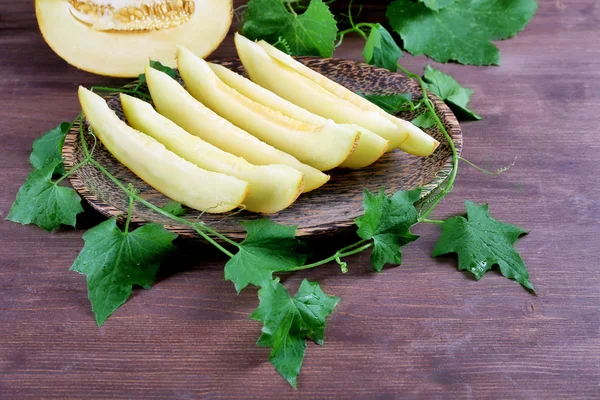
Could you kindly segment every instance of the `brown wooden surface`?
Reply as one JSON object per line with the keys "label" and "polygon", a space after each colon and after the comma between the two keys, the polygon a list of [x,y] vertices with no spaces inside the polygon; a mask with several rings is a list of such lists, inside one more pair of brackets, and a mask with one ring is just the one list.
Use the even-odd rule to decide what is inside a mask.
{"label": "brown wooden surface", "polygon": [[[517,399],[600,398],[600,242],[599,139],[600,111],[600,6],[596,0],[544,1],[529,28],[513,40],[500,43],[503,65],[497,69],[446,65],[441,68],[475,91],[473,106],[486,120],[463,124],[465,157],[487,168],[497,168],[519,159],[511,171],[495,179],[463,166],[453,192],[435,212],[439,217],[461,212],[463,199],[491,203],[491,212],[500,219],[519,224],[532,232],[517,243],[539,293],[535,297],[493,271],[477,282],[457,271],[454,259],[429,259],[439,228],[435,226],[416,227],[422,239],[406,247],[403,266],[377,274],[369,272],[367,254],[349,258],[350,273],[342,277],[335,266],[295,275],[285,281],[294,288],[304,276],[321,282],[326,291],[343,299],[329,323],[324,347],[309,345],[297,392],[289,388],[267,362],[268,350],[253,346],[261,327],[246,317],[256,305],[256,295],[251,289],[237,297],[231,284],[222,280],[223,257],[190,241],[177,244],[183,248],[165,263],[161,278],[151,291],[140,291],[100,329],[95,325],[86,295],[84,277],[68,270],[82,245],[82,232],[102,219],[91,211],[79,220],[80,229],[48,234],[39,229],[0,222],[0,397],[4,399],[93,399],[292,398],[303,399],[482,398]],[[78,113],[76,85],[120,83],[75,70],[52,53],[37,32],[32,2],[0,0],[0,113],[2,142],[0,211],[4,217],[28,171],[28,156],[32,140],[42,132]],[[360,41],[348,39],[337,56],[360,59]],[[421,70],[426,58],[406,58],[403,63],[415,72]],[[214,56],[233,56],[230,36]],[[338,243],[326,242],[325,251]]]}

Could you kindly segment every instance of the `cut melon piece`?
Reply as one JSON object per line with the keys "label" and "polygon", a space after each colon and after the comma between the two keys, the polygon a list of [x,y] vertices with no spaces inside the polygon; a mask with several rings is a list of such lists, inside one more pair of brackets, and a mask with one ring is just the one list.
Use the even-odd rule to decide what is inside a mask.
{"label": "cut melon piece", "polygon": [[[327,119],[310,112],[286,100],[272,92],[258,85],[252,81],[236,73],[223,66],[216,64],[208,63],[208,64],[221,81],[238,92],[254,101],[279,112],[288,117],[313,125],[323,125],[327,123]],[[357,131],[361,133],[360,140],[355,150],[340,166],[341,167],[357,169],[365,167],[373,163],[385,153],[389,146],[389,142],[378,135],[364,128],[357,125],[345,124],[339,124],[331,129]]]}
{"label": "cut melon piece", "polygon": [[226,35],[231,24],[232,12],[232,0],[36,0],[36,14],[40,30],[48,45],[62,58],[76,67],[93,73],[118,77],[136,77],[142,72],[149,59],[156,60],[171,67],[175,66],[176,43],[184,45],[199,56],[204,57],[216,49]]}
{"label": "cut melon piece", "polygon": [[248,193],[248,183],[234,177],[204,170],[192,163],[181,158],[154,139],[132,128],[122,121],[108,106],[105,100],[96,94],[80,86],[78,93],[83,112],[96,135],[111,154],[140,178],[157,190],[167,196],[192,208],[211,213],[220,213],[232,210],[243,203]]}
{"label": "cut melon piece", "polygon": [[222,82],[203,59],[197,57],[190,51],[180,46],[178,52],[177,59],[179,72],[190,94],[215,112],[259,139],[293,156],[300,161],[322,171],[333,169],[343,163],[354,150],[360,138],[360,132],[349,130],[340,130],[335,122],[326,120],[323,124],[313,125],[287,117],[279,112],[252,100]]}
{"label": "cut melon piece", "polygon": [[255,166],[240,157],[235,156],[220,149],[187,132],[173,122],[156,112],[152,106],[144,101],[121,93],[121,102],[124,113],[130,126],[152,137],[161,143],[172,152],[204,169],[233,176],[249,183],[250,193],[245,201],[245,206],[249,211],[265,213],[273,213],[283,210],[293,203],[303,190],[304,183],[302,174],[292,167],[281,165]]}
{"label": "cut melon piece", "polygon": [[376,105],[359,95],[349,90],[343,86],[331,80],[299,62],[290,56],[264,41],[258,42],[268,54],[275,60],[314,82],[339,98],[349,102],[362,109],[378,113],[389,120],[396,125],[402,130],[408,133],[408,138],[397,146],[402,150],[415,155],[422,156],[430,155],[438,146],[439,142],[411,123],[389,114]]}
{"label": "cut melon piece", "polygon": [[329,180],[329,176],[314,168],[302,163],[290,155],[274,148],[232,124],[209,109],[193,97],[176,81],[163,72],[147,66],[145,72],[150,93],[157,111],[191,134],[199,137],[209,143],[227,152],[243,158],[252,164],[258,165],[281,164],[291,166],[304,174],[304,193],[313,190],[323,185]]}
{"label": "cut melon piece", "polygon": [[390,141],[390,149],[395,148],[408,137],[408,133],[377,113],[359,108],[353,104],[343,100],[311,80],[272,58],[259,44],[251,41],[236,33],[235,41],[238,54],[250,78],[256,83],[295,104],[325,118],[331,119],[338,123],[356,124],[369,130]]}

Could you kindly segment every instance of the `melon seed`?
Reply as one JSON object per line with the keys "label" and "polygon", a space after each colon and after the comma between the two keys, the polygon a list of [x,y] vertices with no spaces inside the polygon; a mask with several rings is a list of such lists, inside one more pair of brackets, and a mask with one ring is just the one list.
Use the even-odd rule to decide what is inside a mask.
{"label": "melon seed", "polygon": [[115,4],[99,5],[90,0],[69,0],[70,5],[77,11],[74,16],[98,30],[120,30],[129,31],[166,29],[178,26],[188,21],[195,10],[194,0],[140,0],[138,6],[130,5],[119,8],[118,1],[114,0]]}

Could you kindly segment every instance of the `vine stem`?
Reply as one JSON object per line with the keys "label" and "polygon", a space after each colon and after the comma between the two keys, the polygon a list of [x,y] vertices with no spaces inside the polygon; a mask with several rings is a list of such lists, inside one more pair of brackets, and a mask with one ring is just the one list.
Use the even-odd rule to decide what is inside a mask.
{"label": "vine stem", "polygon": [[423,93],[423,102],[428,109],[430,114],[434,119],[450,146],[452,155],[452,164],[453,168],[447,183],[442,191],[437,195],[435,199],[423,214],[419,218],[420,222],[425,221],[445,196],[451,191],[457,175],[459,156],[452,138],[439,118],[431,101],[428,96],[428,91],[422,78],[418,75],[410,72],[399,64],[398,67],[408,78],[416,80],[419,84]]}
{"label": "vine stem", "polygon": [[350,0],[348,6],[348,17],[351,28],[350,28],[338,33],[338,36],[340,36],[340,45],[344,37],[347,33],[355,32],[362,36],[364,40],[368,40],[368,38],[364,31],[363,32],[361,28],[364,26],[368,26],[372,27],[374,24],[367,23],[363,23],[355,24],[353,19],[352,12],[352,6],[353,0]]}
{"label": "vine stem", "polygon": [[139,92],[139,90],[143,83],[141,81],[139,82],[138,82],[134,89],[133,90],[133,91],[138,92]]}
{"label": "vine stem", "polygon": [[297,14],[293,8],[293,7],[290,2],[286,2],[286,6],[292,15],[293,14],[296,18],[297,16]]}
{"label": "vine stem", "polygon": [[419,221],[420,222],[434,224],[440,225],[444,223],[444,221],[442,220],[429,219],[425,218],[420,218]]}
{"label": "vine stem", "polygon": [[479,171],[488,175],[493,176],[498,176],[502,173],[505,172],[515,165],[517,157],[515,155],[515,158],[513,162],[509,165],[501,168],[496,171],[497,172],[492,172],[481,167],[464,158],[459,156],[459,160],[464,162]]}
{"label": "vine stem", "polygon": [[362,240],[357,242],[343,248],[339,250],[335,253],[329,257],[314,263],[309,264],[293,268],[285,271],[299,271],[314,268],[331,262],[336,261],[342,258],[359,253],[373,246],[373,242],[363,244],[369,241],[365,240]]}
{"label": "vine stem", "polygon": [[137,86],[132,90],[120,88],[105,87],[99,86],[92,86],[91,89],[93,91],[99,91],[115,93],[122,93],[140,96],[147,100],[151,100],[151,97],[146,94],[139,91]]}
{"label": "vine stem", "polygon": [[133,209],[134,198],[133,196],[129,196],[129,200],[128,211],[125,226],[125,230],[124,228],[125,233],[128,233],[129,231],[129,227],[132,213]]}
{"label": "vine stem", "polygon": [[55,181],[54,180],[54,185],[57,185],[66,178],[79,169],[85,165],[89,163],[89,159],[87,157],[86,159],[82,161],[76,165],[63,175]]}
{"label": "vine stem", "polygon": [[[425,211],[420,216],[418,221],[423,222],[433,211],[445,196],[451,192],[454,183],[457,175],[459,156],[454,143],[451,137],[435,111],[435,108],[428,96],[428,91],[422,78],[418,75],[410,72],[401,65],[397,63],[398,69],[406,75],[410,79],[417,81],[423,93],[423,98],[421,101],[427,108],[430,114],[442,132],[451,149],[452,157],[452,171],[444,188],[438,193]],[[369,25],[373,30],[374,24],[364,23],[355,24],[350,13],[349,20],[351,27],[339,33],[342,40],[345,35],[352,32],[359,33],[365,40],[369,40],[366,34],[361,28]],[[349,10],[352,3],[350,2]]]}
{"label": "vine stem", "polygon": [[363,37],[367,41],[368,37],[365,32],[358,28],[360,26],[370,26],[373,24],[362,23],[356,25],[356,28],[349,28],[338,33],[338,37],[342,40],[344,36],[349,33],[357,33]]}

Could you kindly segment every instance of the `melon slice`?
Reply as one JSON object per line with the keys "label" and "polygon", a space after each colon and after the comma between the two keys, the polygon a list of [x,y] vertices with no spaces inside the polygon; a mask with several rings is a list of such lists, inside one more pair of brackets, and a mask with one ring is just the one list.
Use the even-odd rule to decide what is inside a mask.
{"label": "melon slice", "polygon": [[93,73],[118,77],[136,77],[142,73],[149,59],[156,60],[171,67],[175,66],[176,44],[184,45],[197,55],[203,57],[209,55],[222,41],[230,28],[232,17],[232,0],[35,0],[36,12],[39,28],[48,45],[61,57],[76,67]]}
{"label": "melon slice", "polygon": [[[277,111],[286,116],[313,125],[324,125],[328,123],[327,119],[312,113],[286,100],[272,92],[258,85],[252,81],[236,73],[221,65],[209,63],[208,64],[221,81],[238,92],[250,99],[265,106]],[[365,167],[371,164],[381,157],[387,151],[390,142],[364,128],[357,125],[347,124],[337,124],[334,128],[340,131],[356,131],[361,133],[360,140],[355,150],[339,167],[357,169]]]}
{"label": "melon slice", "polygon": [[242,204],[248,193],[248,183],[234,177],[204,170],[192,163],[181,158],[154,139],[132,128],[118,118],[114,111],[109,108],[105,100],[96,94],[80,86],[78,94],[83,111],[94,132],[109,152],[136,175],[161,193],[192,208],[211,213],[220,213],[232,210]]}
{"label": "melon slice", "polygon": [[440,143],[412,124],[390,115],[378,107],[290,57],[265,43],[255,43],[237,33],[235,39],[238,54],[248,74],[253,81],[297,105],[323,117],[330,118],[339,123],[357,124],[390,141],[390,151],[397,147],[412,154],[423,156],[431,154]]}
{"label": "melon slice", "polygon": [[395,124],[399,129],[408,134],[408,138],[399,144],[398,148],[409,153],[420,156],[428,156],[438,147],[439,142],[411,123],[393,116],[386,112],[376,105],[359,95],[322,75],[294,59],[290,56],[264,41],[258,42],[268,54],[274,59],[280,63],[304,76],[339,98],[348,102],[364,110],[375,112]]}
{"label": "melon slice", "polygon": [[302,174],[294,168],[283,165],[256,166],[239,157],[235,156],[220,149],[187,132],[173,122],[156,112],[151,105],[142,100],[121,93],[121,102],[124,113],[130,126],[154,138],[176,154],[206,170],[223,173],[240,179],[249,183],[250,193],[245,201],[246,209],[253,212],[274,213],[283,210],[293,203],[303,190],[304,183]]}
{"label": "melon slice", "polygon": [[343,163],[354,150],[359,142],[361,132],[349,130],[340,130],[335,122],[326,120],[322,124],[314,125],[290,118],[245,96],[222,82],[203,59],[197,57],[190,51],[180,46],[177,57],[179,72],[190,94],[221,116],[263,141],[293,156],[298,160],[322,171],[333,169]]}
{"label": "melon slice", "polygon": [[408,133],[398,127],[386,118],[375,112],[361,109],[353,104],[343,100],[311,80],[303,76],[293,69],[275,60],[258,44],[236,33],[235,42],[239,57],[247,73],[254,82],[293,103],[311,112],[339,123],[356,124],[365,128],[390,141],[390,150],[395,148],[408,137]]}
{"label": "melon slice", "polygon": [[243,158],[255,165],[284,164],[296,169],[305,175],[304,193],[313,190],[323,185],[329,180],[329,176],[310,166],[302,163],[290,155],[263,142],[218,115],[191,96],[179,83],[164,73],[148,66],[145,71],[149,90],[155,106],[158,112],[172,121],[191,134],[199,137],[205,141],[227,152]]}

